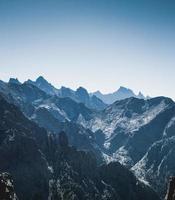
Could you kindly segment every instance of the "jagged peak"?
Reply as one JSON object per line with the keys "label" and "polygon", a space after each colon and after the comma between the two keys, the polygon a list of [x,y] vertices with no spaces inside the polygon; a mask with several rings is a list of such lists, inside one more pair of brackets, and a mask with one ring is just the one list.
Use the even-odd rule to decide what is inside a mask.
{"label": "jagged peak", "polygon": [[122,86],[121,85],[117,91],[118,92],[129,92],[134,94],[134,92],[130,89]]}
{"label": "jagged peak", "polygon": [[96,95],[105,95],[99,90],[96,91],[91,94]]}
{"label": "jagged peak", "polygon": [[83,92],[88,94],[88,91],[83,87],[81,86],[77,88],[76,92]]}
{"label": "jagged peak", "polygon": [[67,92],[74,93],[74,91],[68,87],[62,86],[61,87],[59,90],[62,92]]}
{"label": "jagged peak", "polygon": [[129,89],[123,86],[121,86],[120,85],[119,90],[127,90]]}
{"label": "jagged peak", "polygon": [[48,82],[43,76],[39,76],[36,80],[36,82],[47,82],[48,84]]}
{"label": "jagged peak", "polygon": [[145,97],[140,90],[137,96],[138,96],[138,98],[146,99],[145,98]]}
{"label": "jagged peak", "polygon": [[10,78],[8,83],[11,83],[20,85],[22,83],[16,78]]}
{"label": "jagged peak", "polygon": [[23,83],[26,84],[32,84],[33,86],[34,83],[35,82],[30,79],[28,79],[28,80]]}
{"label": "jagged peak", "polygon": [[62,85],[60,89],[62,90],[66,90],[69,89],[70,91],[70,88],[63,86]]}

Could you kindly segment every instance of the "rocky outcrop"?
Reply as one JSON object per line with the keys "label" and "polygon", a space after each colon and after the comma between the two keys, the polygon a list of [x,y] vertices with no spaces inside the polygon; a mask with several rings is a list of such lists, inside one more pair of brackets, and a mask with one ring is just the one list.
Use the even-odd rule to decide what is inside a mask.
{"label": "rocky outcrop", "polygon": [[168,188],[166,198],[165,196],[165,200],[175,200],[175,177],[171,177],[170,179]]}
{"label": "rocky outcrop", "polygon": [[63,131],[59,133],[59,145],[62,147],[68,147],[68,139],[66,133]]}
{"label": "rocky outcrop", "polygon": [[13,181],[11,175],[8,173],[0,173],[0,199],[3,200],[18,200],[18,199],[15,192]]}

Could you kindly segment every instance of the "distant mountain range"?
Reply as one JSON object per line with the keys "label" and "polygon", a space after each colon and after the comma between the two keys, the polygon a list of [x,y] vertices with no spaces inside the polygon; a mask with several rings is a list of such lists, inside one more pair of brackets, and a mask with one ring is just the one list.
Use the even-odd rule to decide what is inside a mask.
{"label": "distant mountain range", "polygon": [[140,91],[138,95],[135,94],[132,90],[121,86],[116,92],[111,93],[107,94],[103,94],[99,91],[97,91],[91,94],[94,95],[100,99],[107,104],[111,104],[118,100],[127,99],[125,98],[135,97],[141,99],[146,99],[150,98],[147,96],[146,98]]}
{"label": "distant mountain range", "polygon": [[[92,93],[88,93],[88,92],[85,88],[81,87],[80,87],[75,91],[69,88],[63,86],[59,89],[56,88],[44,78],[45,77],[39,76],[35,81],[29,80],[24,83],[27,83],[32,84],[36,86],[45,92],[50,95],[55,95],[61,97],[68,97],[72,99],[77,102],[81,102],[85,104],[88,107],[94,109],[101,110],[105,108],[107,104],[111,104],[118,100],[121,100],[127,98],[134,97],[142,99],[146,99],[151,97],[145,97],[140,91],[138,95],[137,95],[130,89],[124,87],[120,87],[116,92],[107,94],[103,94],[99,91]],[[22,84],[16,79],[12,78],[8,81],[11,83]]]}
{"label": "distant mountain range", "polygon": [[34,85],[45,92],[50,95],[55,95],[59,97],[64,97],[62,98],[68,97],[75,101],[79,103],[83,103],[88,107],[93,109],[100,110],[104,109],[106,106],[106,104],[101,100],[94,95],[90,96],[86,89],[82,87],[80,87],[75,91],[69,88],[63,87],[62,87],[59,89],[57,89],[41,76],[34,81],[29,80],[24,83],[28,83]]}
{"label": "distant mountain range", "polygon": [[[39,77],[36,81],[28,81],[21,83],[16,79],[10,79],[8,83],[0,81],[0,94],[1,98],[0,111],[0,148],[1,152],[0,159],[0,172],[4,172],[5,169],[16,177],[14,181],[19,184],[18,170],[10,165],[11,160],[5,159],[15,157],[13,163],[18,163],[21,170],[21,164],[29,170],[25,164],[29,160],[34,170],[43,171],[38,177],[35,173],[31,173],[34,178],[36,175],[36,185],[41,177],[45,177],[41,186],[41,190],[46,186],[45,195],[49,194],[48,187],[44,184],[50,179],[46,164],[42,164],[44,158],[51,171],[55,170],[57,175],[52,182],[62,180],[61,177],[71,177],[71,184],[77,187],[83,187],[84,195],[90,195],[92,200],[92,193],[83,186],[80,180],[77,183],[77,176],[72,174],[78,174],[82,177],[82,171],[78,166],[82,164],[81,168],[88,167],[85,162],[86,158],[93,166],[96,161],[95,173],[99,175],[105,170],[109,172],[107,176],[101,175],[98,181],[105,180],[106,190],[109,195],[114,195],[115,187],[115,182],[120,185],[121,183],[117,182],[118,174],[113,184],[111,170],[113,170],[114,175],[121,166],[121,171],[126,169],[126,179],[129,175],[128,169],[131,170],[142,183],[145,189],[145,183],[148,184],[163,198],[166,192],[167,182],[170,176],[175,175],[175,160],[174,156],[175,132],[175,105],[174,101],[166,97],[146,98],[131,97],[116,101],[108,106],[96,97],[103,107],[97,106],[98,104],[92,99],[93,95],[81,88],[74,91],[68,88],[57,89],[49,83],[43,77]],[[59,145],[59,133],[65,131],[70,145],[75,147],[82,152],[86,152],[90,151],[96,159],[92,162],[90,157],[76,151],[73,147],[67,149],[64,153],[66,160],[60,165],[55,163],[55,159],[61,161],[59,152],[61,151]],[[98,183],[94,182],[94,174],[88,174],[87,170],[84,175],[87,178],[85,183],[93,182],[92,192]],[[29,145],[32,150],[36,154],[35,161],[39,166],[33,166],[33,159],[25,144]],[[122,189],[121,187],[119,193],[120,199],[132,199],[130,195],[137,189],[132,187],[130,188],[131,194],[124,198],[124,193],[120,193]],[[21,151],[25,153],[20,155],[20,159],[22,158],[22,162],[18,160],[17,152]],[[23,189],[29,190],[30,184],[34,184],[31,177],[28,187]],[[65,188],[57,188],[57,192],[60,189],[63,193],[68,190]],[[123,165],[115,164],[105,165],[110,162],[119,163]],[[120,88],[118,93],[122,93],[126,89]],[[99,199],[109,199],[115,197],[105,198],[99,195]],[[68,169],[72,169],[72,173],[67,175]],[[99,187],[98,192],[103,191],[104,187]],[[104,167],[98,168],[98,164],[104,164]],[[79,159],[78,164],[74,163],[78,156]],[[139,199],[152,199],[148,194],[149,198],[141,198],[139,195]],[[32,185],[31,189],[36,192],[36,188]],[[17,195],[22,192],[17,188]],[[126,94],[133,94],[130,90]],[[37,146],[33,145],[33,139]],[[26,160],[22,157],[26,154]],[[129,186],[123,184],[124,188]],[[15,139],[15,149],[13,145]],[[54,187],[51,192],[55,192]],[[152,195],[156,198],[151,191]],[[62,183],[67,184],[63,181]]]}

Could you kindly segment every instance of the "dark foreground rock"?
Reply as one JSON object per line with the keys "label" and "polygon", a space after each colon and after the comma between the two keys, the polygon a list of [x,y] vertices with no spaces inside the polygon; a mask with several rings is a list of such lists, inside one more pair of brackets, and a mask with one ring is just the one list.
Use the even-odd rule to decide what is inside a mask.
{"label": "dark foreground rock", "polygon": [[0,173],[0,199],[3,200],[18,200],[17,196],[16,195],[14,187],[12,178],[10,174],[8,173]]}
{"label": "dark foreground rock", "polygon": [[170,179],[168,188],[166,198],[165,196],[165,200],[175,200],[175,177],[171,177]]}
{"label": "dark foreground rock", "polygon": [[54,173],[54,178],[50,182],[50,200],[110,200],[150,200],[159,200],[159,198],[155,192],[149,187],[145,185],[141,182],[137,180],[135,176],[128,169],[117,162],[114,162],[107,165],[106,164],[99,166],[98,165],[95,157],[93,153],[82,151],[78,151],[73,147],[69,147],[67,141],[66,135],[63,131],[59,136],[60,143],[55,154],[55,162],[53,167]]}

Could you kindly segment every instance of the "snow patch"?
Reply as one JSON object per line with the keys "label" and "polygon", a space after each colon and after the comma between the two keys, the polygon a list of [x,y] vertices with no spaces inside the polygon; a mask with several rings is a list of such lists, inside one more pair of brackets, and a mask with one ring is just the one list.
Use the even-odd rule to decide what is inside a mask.
{"label": "snow patch", "polygon": [[123,145],[122,147],[120,147],[115,153],[114,152],[112,157],[117,161],[121,163],[120,164],[127,166],[132,166],[133,164],[133,162],[131,158],[128,153],[128,152],[124,147]]}

